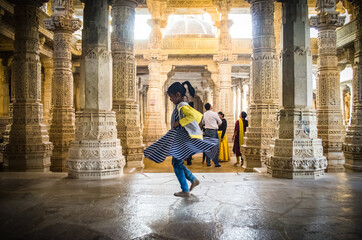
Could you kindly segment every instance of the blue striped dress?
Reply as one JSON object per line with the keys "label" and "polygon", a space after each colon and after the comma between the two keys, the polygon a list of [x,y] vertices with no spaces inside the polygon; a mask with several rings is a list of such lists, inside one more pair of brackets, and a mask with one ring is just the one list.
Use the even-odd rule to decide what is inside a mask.
{"label": "blue striped dress", "polygon": [[[203,152],[212,159],[217,158],[219,153],[219,140],[217,139],[206,137],[202,140],[202,139],[191,138],[188,134],[185,128],[179,125],[176,129],[171,129],[163,136],[154,143],[144,150],[144,156],[157,163],[160,163],[164,161],[166,157],[171,156],[179,160],[183,160],[187,158],[192,155]],[[178,121],[179,119],[178,111],[176,108],[173,112],[172,121]]]}

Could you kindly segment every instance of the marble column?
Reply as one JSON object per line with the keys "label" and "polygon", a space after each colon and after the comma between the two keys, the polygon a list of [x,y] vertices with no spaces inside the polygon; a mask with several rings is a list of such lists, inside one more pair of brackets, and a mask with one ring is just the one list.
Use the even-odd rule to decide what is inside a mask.
{"label": "marble column", "polygon": [[[231,63],[228,59],[224,59],[220,61],[218,61],[219,69],[219,84],[218,105],[214,106],[213,111],[217,112],[221,111],[223,112],[225,116],[224,117],[227,121],[229,123],[229,127],[234,121],[233,106],[233,95],[231,83]],[[234,128],[231,127],[227,128],[227,133],[228,141],[233,141],[231,140],[233,133],[233,129]],[[231,61],[235,60],[234,56],[232,56],[233,59]]]}
{"label": "marble column", "polygon": [[52,121],[50,129],[50,140],[53,142],[54,146],[53,154],[51,160],[51,171],[66,171],[65,164],[69,151],[70,142],[74,140],[75,126],[75,116],[73,102],[73,85],[72,60],[72,45],[72,33],[81,28],[81,20],[74,18],[73,1],[71,0],[65,0],[63,1],[54,1],[52,6],[53,14],[50,19],[46,19],[45,22],[46,27],[54,32],[54,65],[52,106]]}
{"label": "marble column", "polygon": [[282,54],[282,106],[278,114],[278,122],[275,141],[271,146],[270,151],[271,157],[270,166],[273,177],[286,178],[315,178],[323,175],[327,165],[327,161],[323,154],[322,140],[317,138],[317,125],[316,112],[312,108],[312,56],[310,46],[309,26],[307,0],[291,0],[283,2],[283,11],[282,40],[281,44]]}
{"label": "marble column", "polygon": [[214,84],[213,86],[213,90],[211,95],[212,103],[210,102],[214,109],[219,109],[219,97],[220,89],[219,76],[218,72],[214,72],[212,73],[211,74],[211,78]]}
{"label": "marble column", "polygon": [[278,105],[278,78],[276,46],[274,32],[274,0],[249,0],[253,25],[252,40],[253,47],[251,75],[251,95],[249,111],[248,113],[249,125],[245,134],[245,140],[242,149],[245,171],[251,171],[257,167],[263,167],[268,164],[269,147],[272,139],[275,135],[275,130]]}
{"label": "marble column", "polygon": [[241,94],[241,90],[240,86],[241,84],[239,83],[236,88],[236,107],[235,118],[234,120],[238,119],[240,114],[242,110]]}
{"label": "marble column", "polygon": [[[75,111],[80,111],[81,109],[81,103],[82,95],[81,97],[82,92],[81,89],[81,85],[80,80],[81,82],[80,75],[80,67],[74,67],[74,64],[73,66],[73,71],[72,69],[73,74],[74,84],[73,104],[74,104]],[[84,96],[83,97],[84,99]]]}
{"label": "marble column", "polygon": [[4,61],[0,59],[0,140],[2,137],[2,135],[5,130],[7,123],[8,125],[9,117],[9,106],[10,102],[9,85],[8,79],[6,79],[6,73],[5,75],[6,67],[3,66],[2,61]]}
{"label": "marble column", "polygon": [[[217,27],[218,27],[220,32],[219,36],[218,49],[218,54],[214,56],[214,61],[218,62],[218,94],[215,100],[219,103],[212,109],[217,112],[221,111],[225,114],[224,118],[228,121],[229,125],[234,122],[233,101],[233,97],[231,75],[232,63],[237,60],[237,56],[232,54],[232,45],[231,38],[229,30],[233,22],[227,18],[231,7],[231,1],[219,0],[214,2],[220,14],[220,21],[215,22]],[[233,133],[233,128],[228,126],[226,134],[230,143]]]}
{"label": "marble column", "polygon": [[[43,101],[43,106],[44,124],[47,126],[48,132],[50,127],[51,121],[51,117],[52,97],[52,79],[54,70],[53,65],[53,59],[49,58],[43,59],[43,63],[42,65],[44,69],[44,85],[43,90],[44,88]],[[50,136],[51,138],[51,134],[49,134]],[[53,144],[54,146],[54,141]],[[54,150],[53,153],[54,155]]]}
{"label": "marble column", "polygon": [[108,0],[85,0],[84,15],[84,23],[82,43],[81,72],[81,77],[85,84],[85,105],[82,111],[76,112],[75,136],[75,140],[70,143],[69,157],[66,166],[68,170],[68,175],[70,178],[91,179],[102,179],[119,177],[123,172],[125,161],[119,139],[117,139],[116,118],[116,114],[112,110],[112,86],[111,63],[111,55],[109,47],[109,9]]}
{"label": "marble column", "polygon": [[14,102],[12,108],[12,117],[4,135],[4,142],[1,149],[4,155],[4,164],[11,171],[48,171],[50,166],[50,158],[53,146],[49,139],[48,133],[43,121],[43,106],[41,103],[41,65],[39,57],[39,22],[40,6],[46,1],[38,0],[27,1],[19,0],[14,0],[15,5],[14,9],[15,23],[15,34],[13,68],[14,92]]}
{"label": "marble column", "polygon": [[135,8],[140,1],[112,0],[112,11],[111,9],[113,31],[111,37],[111,44],[113,63],[113,109],[116,113],[118,138],[120,139],[127,166],[130,167],[144,167],[143,160],[143,141],[141,133],[139,117],[138,104],[136,101],[136,68],[135,64],[134,41]]}
{"label": "marble column", "polygon": [[339,12],[335,12],[335,5],[330,8],[326,6],[327,4],[320,0],[319,4],[324,3],[324,6],[318,6],[319,11],[318,15],[311,18],[311,26],[315,27],[318,31],[318,59],[317,92],[316,101],[318,137],[322,139],[324,155],[328,161],[327,172],[344,172],[344,157],[342,149],[343,137],[344,133],[343,118],[341,109],[340,86],[340,79],[338,69],[338,62],[336,44],[336,27],[342,27],[345,17],[338,17]]}
{"label": "marble column", "polygon": [[362,171],[362,48],[361,50],[362,42],[362,2],[358,0],[353,0],[352,3],[355,9],[354,14],[355,12],[357,30],[356,33],[356,38],[354,42],[355,50],[353,70],[352,91],[353,89],[352,96],[353,101],[352,110],[351,123],[348,127],[346,133],[345,141],[343,145],[343,150],[345,157],[345,163],[344,165],[346,169],[357,171]]}
{"label": "marble column", "polygon": [[167,59],[167,55],[162,54],[161,50],[162,48],[162,43],[161,20],[158,18],[154,18],[149,20],[150,25],[152,26],[152,30],[149,41],[149,54],[143,57],[149,60],[148,68],[149,70],[149,77],[147,97],[147,110],[145,116],[145,123],[143,131],[144,142],[147,146],[151,144],[157,140],[161,137],[166,133],[165,112],[163,111],[164,107],[164,93],[162,89],[163,86],[161,80],[162,63]]}

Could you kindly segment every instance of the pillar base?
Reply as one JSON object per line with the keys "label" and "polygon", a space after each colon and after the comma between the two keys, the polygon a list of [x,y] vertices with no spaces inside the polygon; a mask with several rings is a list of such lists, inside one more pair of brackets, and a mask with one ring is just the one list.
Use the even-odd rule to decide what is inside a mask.
{"label": "pillar base", "polygon": [[327,158],[328,164],[326,171],[326,172],[331,173],[337,173],[344,172],[344,166],[345,161],[343,152],[329,152],[331,153],[326,153],[323,155]]}
{"label": "pillar base", "polygon": [[250,106],[250,122],[249,120],[250,127],[248,127],[246,132],[244,141],[245,145],[242,145],[241,150],[246,168],[246,170],[252,172],[254,168],[264,168],[268,162],[268,157],[270,154],[270,146],[272,139],[275,135],[275,131],[277,111],[277,106],[273,105],[261,104],[257,105],[253,104],[255,105]]}
{"label": "pillar base", "polygon": [[[348,127],[346,134],[345,142],[343,144],[343,150],[345,158],[345,162],[344,167],[347,169],[354,171],[362,171],[362,138],[361,134],[362,130],[362,126],[360,125],[353,125]],[[358,115],[356,114],[359,118],[362,116],[362,114]]]}
{"label": "pillar base", "polygon": [[113,109],[116,113],[118,138],[122,141],[121,142],[124,156],[126,160],[127,167],[131,167],[142,168],[144,167],[143,161],[144,157],[143,153],[144,147],[143,140],[140,128],[138,112],[138,105],[133,102],[122,101],[121,103],[115,103],[115,100],[113,103]]}
{"label": "pillar base", "polygon": [[5,117],[0,117],[0,139],[2,138],[3,134],[6,129],[6,127],[9,123],[9,119],[6,115]]}
{"label": "pillar base", "polygon": [[109,111],[86,110],[76,114],[76,135],[75,140],[71,142],[69,153],[69,157],[66,163],[69,178],[73,178],[89,180],[107,179],[120,177],[123,173],[123,168],[125,164],[125,159],[122,153],[122,148],[120,144],[120,140],[117,139],[116,120],[115,112]]}
{"label": "pillar base", "polygon": [[3,154],[4,167],[11,171],[21,171],[25,172],[30,171],[41,172],[45,172],[49,171],[50,163],[50,158],[52,154],[53,144],[49,142],[49,138],[46,126],[42,124],[42,104],[38,103],[14,103],[12,109],[13,115],[12,122],[7,126],[3,136],[5,141],[0,146],[0,150]]}
{"label": "pillar base", "polygon": [[323,153],[322,140],[317,138],[316,116],[315,111],[307,109],[284,109],[279,112],[280,118],[278,128],[279,126],[277,139],[274,139],[270,149],[271,154],[270,163],[270,169],[273,177],[280,178],[296,179],[299,178],[310,178],[315,179],[324,175],[324,172],[327,167],[327,160]]}

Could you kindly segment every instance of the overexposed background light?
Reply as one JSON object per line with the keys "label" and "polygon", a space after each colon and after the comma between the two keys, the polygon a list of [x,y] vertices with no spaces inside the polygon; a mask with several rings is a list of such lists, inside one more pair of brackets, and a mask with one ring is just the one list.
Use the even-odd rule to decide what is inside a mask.
{"label": "overexposed background light", "polygon": [[149,14],[136,14],[135,19],[135,25],[134,34],[134,38],[138,40],[147,39],[149,38],[152,28],[151,27],[147,22],[150,18],[151,20],[151,15]]}
{"label": "overexposed background light", "polygon": [[341,82],[351,80],[353,79],[353,71],[352,67],[347,67],[342,71],[340,72],[340,76]]}
{"label": "overexposed background light", "polygon": [[252,28],[251,15],[249,14],[229,14],[229,19],[233,21],[233,25],[230,28],[230,34],[232,38],[252,38]]}

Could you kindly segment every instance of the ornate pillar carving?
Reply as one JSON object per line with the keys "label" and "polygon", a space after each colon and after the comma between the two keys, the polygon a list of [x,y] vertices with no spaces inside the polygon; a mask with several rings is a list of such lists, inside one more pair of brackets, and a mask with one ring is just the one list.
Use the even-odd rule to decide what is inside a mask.
{"label": "ornate pillar carving", "polygon": [[242,152],[244,160],[244,166],[247,171],[252,171],[256,167],[262,167],[268,164],[269,147],[272,139],[275,135],[275,130],[278,105],[278,81],[277,58],[274,30],[274,4],[273,0],[249,0],[251,7],[251,11],[253,26],[253,37],[252,41],[253,45],[251,83],[250,93],[251,97],[248,115],[249,123],[245,137],[244,145],[242,147]]}
{"label": "ornate pillar carving", "polygon": [[143,57],[148,59],[149,63],[148,67],[149,71],[149,76],[146,111],[143,133],[144,142],[147,146],[154,142],[162,136],[163,136],[166,131],[165,115],[164,108],[164,96],[163,87],[161,79],[162,63],[167,59],[167,55],[162,54],[162,33],[161,29],[165,23],[161,18],[162,13],[166,6],[164,1],[151,0],[146,2],[153,18],[148,21],[152,28],[149,41],[149,53]]}
{"label": "ornate pillar carving", "polygon": [[317,117],[318,137],[322,139],[324,154],[328,161],[327,171],[331,172],[344,172],[344,157],[342,149],[344,130],[340,96],[340,79],[338,69],[338,62],[336,44],[336,27],[342,26],[344,21],[345,17],[338,17],[339,12],[335,12],[335,3],[331,5],[325,1],[318,1],[317,8],[319,12],[317,16],[311,18],[311,26],[318,29],[318,64],[317,87],[316,105],[317,113]]}
{"label": "ornate pillar carving", "polygon": [[51,123],[51,118],[52,98],[52,81],[54,69],[53,68],[53,59],[47,58],[46,58],[42,60],[44,69],[44,85],[43,90],[44,88],[43,101],[44,123],[47,127],[48,131],[49,130]]}
{"label": "ornate pillar carving", "polygon": [[[232,83],[231,78],[231,74],[232,62],[237,61],[237,56],[232,55],[232,48],[231,37],[228,29],[232,26],[232,21],[228,19],[228,15],[231,7],[231,1],[227,0],[214,0],[213,2],[220,14],[220,21],[215,22],[217,27],[218,27],[219,31],[218,55],[214,55],[214,59],[218,64],[219,69],[218,82],[215,86],[214,100],[218,104],[213,106],[215,111],[221,111],[225,114],[224,118],[230,123],[234,122],[233,103]],[[233,129],[229,127],[227,130],[228,141],[230,141],[233,134]]]}
{"label": "ornate pillar carving", "polygon": [[14,10],[15,20],[15,34],[13,67],[14,91],[14,102],[12,108],[12,118],[5,132],[4,139],[1,149],[4,155],[4,165],[8,167],[10,171],[49,171],[51,151],[53,146],[49,139],[48,133],[43,121],[43,106],[41,103],[41,65],[39,57],[39,22],[40,6],[46,1],[38,0],[28,1],[18,0],[14,0],[15,6]]}
{"label": "ornate pillar carving", "polygon": [[271,146],[270,151],[271,155],[270,166],[273,177],[286,178],[315,178],[324,174],[324,171],[327,166],[327,161],[323,154],[322,140],[317,138],[317,123],[315,110],[312,109],[312,59],[310,43],[307,0],[289,0],[283,2],[282,48],[282,107],[278,114],[278,122],[275,141]]}
{"label": "ornate pillar carving", "polygon": [[68,170],[68,175],[70,178],[93,179],[102,179],[119,177],[123,172],[125,161],[119,139],[117,139],[116,118],[115,112],[111,111],[112,107],[112,92],[111,67],[110,63],[111,57],[108,38],[109,34],[109,9],[108,0],[84,0],[85,5],[84,10],[84,23],[82,43],[81,72],[81,77],[85,84],[85,105],[82,111],[76,112],[75,136],[75,140],[71,142],[68,161],[65,163]]}
{"label": "ornate pillar carving", "polygon": [[3,61],[5,60],[0,59],[0,138],[2,138],[2,135],[9,121],[9,106],[10,102],[9,85],[10,84],[5,74],[6,68],[7,67],[3,66]]}
{"label": "ornate pillar carving", "polygon": [[136,72],[134,48],[134,32],[135,8],[140,1],[112,0],[112,11],[111,9],[113,31],[111,37],[111,44],[113,63],[113,109],[116,113],[118,138],[120,139],[127,166],[132,167],[143,167],[143,141],[141,133],[138,108],[138,104],[136,101]]}
{"label": "ornate pillar carving", "polygon": [[358,0],[353,0],[352,3],[354,7],[354,11],[356,20],[356,24],[357,28],[356,33],[356,38],[354,42],[355,52],[354,58],[352,86],[353,90],[352,95],[353,102],[352,109],[351,123],[348,127],[346,133],[345,141],[343,145],[343,149],[345,157],[345,162],[344,166],[348,169],[358,171],[362,171],[362,46],[362,2]]}
{"label": "ornate pillar carving", "polygon": [[73,83],[71,43],[72,43],[72,33],[81,28],[81,22],[79,19],[73,18],[73,0],[64,0],[62,1],[53,1],[52,10],[53,8],[53,14],[50,19],[45,19],[46,28],[54,32],[54,72],[53,76],[52,117],[52,123],[50,129],[50,140],[53,142],[54,146],[53,154],[51,160],[51,171],[66,171],[65,162],[68,156],[70,141],[74,140],[75,124],[75,117],[73,103]]}

